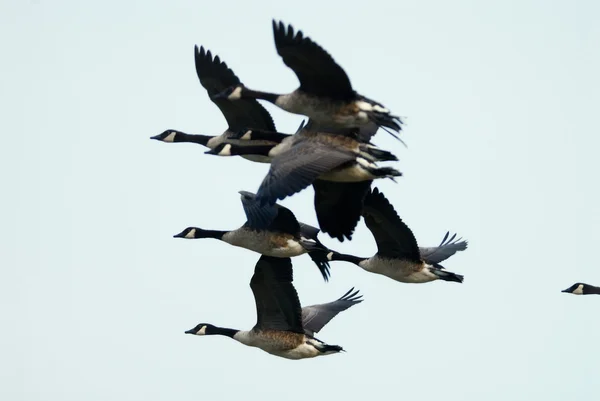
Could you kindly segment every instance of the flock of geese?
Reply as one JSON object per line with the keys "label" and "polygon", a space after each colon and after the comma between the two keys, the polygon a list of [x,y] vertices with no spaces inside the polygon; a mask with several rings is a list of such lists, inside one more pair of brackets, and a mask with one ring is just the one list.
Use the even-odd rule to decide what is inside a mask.
{"label": "flock of geese", "polygon": [[[201,84],[227,120],[228,128],[219,136],[194,135],[171,129],[151,138],[164,142],[197,143],[208,148],[207,154],[222,156],[240,156],[251,161],[271,164],[256,193],[239,191],[246,219],[241,227],[229,230],[217,230],[189,227],[173,237],[189,239],[211,238],[261,254],[249,283],[256,302],[257,324],[248,331],[220,327],[202,322],[184,333],[196,335],[223,335],[249,346],[257,347],[271,354],[290,359],[302,359],[342,352],[342,346],[326,344],[314,336],[337,314],[363,301],[362,296],[353,288],[333,302],[302,307],[294,287],[291,258],[304,254],[309,254],[326,282],[330,276],[330,261],[350,262],[369,272],[380,274],[403,283],[423,283],[439,280],[462,283],[464,276],[447,271],[440,263],[467,247],[467,242],[447,232],[438,246],[420,247],[411,231],[382,192],[372,186],[373,180],[388,178],[393,180],[403,174],[391,167],[379,166],[378,162],[398,161],[394,154],[370,142],[380,127],[397,139],[403,122],[383,105],[356,92],[345,72],[324,49],[290,25],[272,21],[276,48],[284,63],[294,71],[300,82],[299,88],[288,94],[268,93],[247,88],[225,63],[202,47],[195,47],[195,67]],[[349,240],[362,216],[377,245],[377,253],[369,258],[335,252],[324,245],[318,237],[321,231],[340,241]],[[319,228],[298,221],[293,212],[276,202],[312,186],[314,190],[314,205]],[[286,111],[308,117],[294,134],[278,133],[270,114],[257,100],[267,101]],[[563,292],[578,294],[600,293],[600,288],[578,283]]]}

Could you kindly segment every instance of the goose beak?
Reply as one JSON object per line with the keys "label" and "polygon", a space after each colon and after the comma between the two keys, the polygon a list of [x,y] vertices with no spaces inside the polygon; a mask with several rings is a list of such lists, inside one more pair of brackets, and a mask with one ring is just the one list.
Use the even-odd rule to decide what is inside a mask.
{"label": "goose beak", "polygon": [[185,238],[186,233],[185,232],[185,231],[182,232],[173,236],[173,238]]}
{"label": "goose beak", "polygon": [[156,135],[149,138],[151,139],[158,140],[161,140],[160,136],[163,134],[158,134],[160,135]]}
{"label": "goose beak", "polygon": [[569,292],[568,289],[564,289],[566,290],[563,290],[560,292],[564,293],[568,293]]}
{"label": "goose beak", "polygon": [[195,333],[194,329],[191,329],[184,332],[186,334],[195,334]]}

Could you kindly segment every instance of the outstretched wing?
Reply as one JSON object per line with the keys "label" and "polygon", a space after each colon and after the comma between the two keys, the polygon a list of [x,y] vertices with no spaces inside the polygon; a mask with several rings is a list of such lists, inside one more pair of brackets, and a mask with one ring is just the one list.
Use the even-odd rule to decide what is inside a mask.
{"label": "outstretched wing", "polygon": [[302,312],[297,293],[292,283],[293,277],[291,258],[279,258],[262,255],[255,267],[255,271],[250,282],[250,286],[254,295],[257,311],[257,322],[254,329],[261,330],[269,330],[288,331],[303,334],[302,317]]}
{"label": "outstretched wing", "polygon": [[314,180],[313,187],[315,192],[314,199],[314,204],[319,226],[323,232],[340,241],[344,241],[344,238],[351,240],[354,231],[360,219],[362,211],[364,199],[370,189],[372,181],[350,182],[335,182],[320,180]]}
{"label": "outstretched wing", "polygon": [[462,238],[455,239],[457,234],[453,234],[449,239],[449,232],[447,232],[444,237],[439,246],[435,247],[424,247],[420,248],[420,253],[423,260],[429,264],[437,264],[447,259],[459,251],[464,251],[468,247],[468,242],[464,240],[461,241]]}
{"label": "outstretched wing", "polygon": [[254,193],[246,191],[240,191],[242,204],[247,218],[246,226],[253,229],[258,230],[266,229],[271,231],[275,231],[287,233],[295,235],[300,232],[301,227],[294,214],[290,210],[283,206],[276,204],[261,204]]}
{"label": "outstretched wing", "polygon": [[209,96],[221,111],[227,122],[230,130],[235,131],[250,128],[260,129],[268,131],[276,131],[275,125],[271,116],[267,110],[257,101],[253,99],[241,99],[234,102],[227,99],[212,99],[213,96],[232,86],[240,84],[240,80],[226,64],[220,60],[219,56],[213,57],[210,51],[207,51],[202,47],[195,46],[195,61],[196,71],[201,84],[207,91]]}
{"label": "outstretched wing", "polygon": [[408,227],[400,218],[390,203],[380,191],[376,187],[365,199],[363,209],[363,215],[367,226],[374,236],[378,249],[378,255],[384,257],[405,259],[416,262],[420,262],[420,255],[418,245],[413,233]]}
{"label": "outstretched wing", "polygon": [[258,230],[265,229],[270,225],[277,215],[277,206],[269,204],[261,205],[256,199],[256,195],[247,191],[240,191],[242,205],[245,213],[247,221],[246,225],[251,228]]}
{"label": "outstretched wing", "polygon": [[324,49],[310,39],[304,36],[302,31],[295,32],[291,25],[286,26],[281,22],[273,21],[273,30],[276,48],[278,53],[282,58],[285,64],[294,71],[300,82],[300,88],[304,93],[335,99],[344,100],[353,98],[355,94],[348,77],[345,72]]}
{"label": "outstretched wing", "polygon": [[354,291],[354,287],[337,300],[329,303],[307,306],[302,309],[302,320],[304,327],[305,333],[314,337],[314,333],[318,332],[332,319],[339,313],[362,301],[362,295],[358,295],[358,290]]}
{"label": "outstretched wing", "polygon": [[297,139],[289,150],[276,156],[272,159],[270,169],[257,191],[258,198],[273,203],[278,199],[283,199],[306,188],[316,180],[319,175],[326,173],[342,165],[355,159],[355,155],[333,146],[308,140]]}

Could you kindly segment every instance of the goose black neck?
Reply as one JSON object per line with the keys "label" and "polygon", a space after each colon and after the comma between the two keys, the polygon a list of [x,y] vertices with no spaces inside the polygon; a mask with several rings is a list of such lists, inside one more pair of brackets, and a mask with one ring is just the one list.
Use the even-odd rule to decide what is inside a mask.
{"label": "goose black neck", "polygon": [[351,255],[338,253],[336,252],[332,252],[332,254],[330,258],[331,261],[344,261],[359,265],[359,263],[367,259]]}
{"label": "goose black neck", "polygon": [[241,98],[255,99],[259,99],[268,101],[274,104],[281,95],[267,92],[257,91],[245,88],[242,92],[241,96],[243,97]]}
{"label": "goose black neck", "polygon": [[285,139],[291,136],[290,134],[281,133],[274,131],[263,130],[257,129],[250,129],[251,132],[250,137],[251,140],[262,140],[271,141],[279,143]]}
{"label": "goose black neck", "polygon": [[256,155],[269,156],[270,151],[272,150],[275,145],[237,145],[231,144],[229,151],[231,155]]}
{"label": "goose black neck", "polygon": [[207,328],[205,335],[221,335],[233,338],[235,334],[239,332],[239,330],[233,329],[214,326]]}
{"label": "goose black neck", "polygon": [[600,287],[596,287],[594,286],[588,285],[587,288],[584,288],[584,293],[591,294],[595,294],[600,295]]}
{"label": "goose black neck", "polygon": [[194,236],[196,238],[211,238],[221,240],[222,238],[228,231],[216,230],[209,230],[197,229]]}
{"label": "goose black neck", "polygon": [[174,142],[192,143],[196,143],[205,146],[207,146],[208,141],[213,138],[212,136],[202,135],[197,134],[177,133],[174,138]]}

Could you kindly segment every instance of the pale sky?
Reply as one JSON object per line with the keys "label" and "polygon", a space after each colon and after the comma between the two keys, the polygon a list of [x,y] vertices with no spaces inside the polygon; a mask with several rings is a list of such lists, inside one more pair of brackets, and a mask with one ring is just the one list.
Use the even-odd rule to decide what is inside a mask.
{"label": "pale sky", "polygon": [[[591,396],[600,373],[597,349],[600,333],[600,297],[580,297],[559,293],[577,281],[600,285],[600,267],[593,256],[600,240],[599,143],[600,42],[598,1],[370,1],[366,2],[198,1],[144,2],[0,1],[1,72],[0,77],[3,142],[0,151],[2,181],[0,302],[2,313],[0,352],[0,399],[5,400],[285,400],[329,399],[342,400],[563,400]],[[256,321],[254,300],[248,284],[259,255],[212,240],[185,241],[171,238],[188,225],[216,229],[235,229],[245,221],[238,190],[256,191],[268,167],[241,159],[210,157],[196,144],[162,144],[148,138],[170,127],[191,133],[220,134],[227,125],[198,82],[192,57],[195,43],[221,56],[248,87],[285,93],[297,88],[297,80],[275,52],[271,28],[272,17],[294,25],[328,50],[347,72],[356,90],[406,117],[406,148],[381,131],[373,141],[398,155],[402,179],[377,183],[423,246],[437,245],[448,229],[469,240],[469,248],[444,263],[448,270],[465,275],[465,283],[402,284],[342,262],[332,264],[332,280],[325,285],[308,256],[294,258],[295,284],[303,305],[332,301],[352,287],[359,288],[366,301],[338,315],[317,336],[324,341],[345,347],[347,353],[301,361],[287,361],[222,337],[193,337],[183,332],[201,322],[248,330]],[[324,235],[321,240],[334,250],[369,257],[377,250],[371,235],[361,221],[353,241],[341,243]],[[283,201],[302,222],[316,225],[311,188]],[[280,132],[294,132],[302,118],[268,106]]]}

